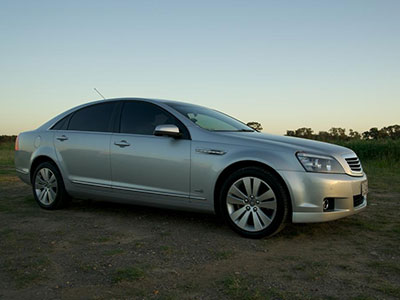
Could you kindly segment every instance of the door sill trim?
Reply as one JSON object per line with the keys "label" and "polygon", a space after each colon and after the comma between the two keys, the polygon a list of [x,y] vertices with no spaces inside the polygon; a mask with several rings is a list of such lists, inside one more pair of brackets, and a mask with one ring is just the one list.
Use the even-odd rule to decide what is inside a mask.
{"label": "door sill trim", "polygon": [[176,197],[188,199],[198,200],[205,201],[206,199],[204,198],[195,196],[191,197],[189,195],[185,195],[173,193],[155,191],[139,189],[126,187],[118,186],[114,186],[89,182],[77,180],[72,180],[73,183],[77,184],[93,186],[106,188],[111,189],[129,191],[143,193],[157,195],[167,196],[172,197]]}

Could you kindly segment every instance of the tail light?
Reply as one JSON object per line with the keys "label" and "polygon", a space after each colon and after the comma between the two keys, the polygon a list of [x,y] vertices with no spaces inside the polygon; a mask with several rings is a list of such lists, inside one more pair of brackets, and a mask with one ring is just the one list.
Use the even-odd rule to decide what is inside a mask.
{"label": "tail light", "polygon": [[18,135],[15,141],[15,151],[18,151],[19,149],[19,135]]}

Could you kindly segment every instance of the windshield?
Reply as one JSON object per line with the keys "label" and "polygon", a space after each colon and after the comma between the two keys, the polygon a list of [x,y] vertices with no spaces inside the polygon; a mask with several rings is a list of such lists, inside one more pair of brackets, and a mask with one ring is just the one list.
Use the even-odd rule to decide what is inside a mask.
{"label": "windshield", "polygon": [[210,109],[196,105],[176,103],[166,103],[170,106],[179,112],[201,128],[211,131],[217,131],[221,132],[230,131],[235,131],[251,132],[255,131],[243,123],[223,113]]}

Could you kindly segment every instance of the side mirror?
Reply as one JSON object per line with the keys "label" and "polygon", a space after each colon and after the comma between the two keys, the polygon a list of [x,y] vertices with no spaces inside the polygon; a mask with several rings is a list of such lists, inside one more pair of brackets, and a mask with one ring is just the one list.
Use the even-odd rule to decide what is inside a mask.
{"label": "side mirror", "polygon": [[169,124],[165,124],[163,125],[158,125],[155,129],[153,134],[156,136],[167,136],[175,138],[178,138],[182,136],[182,134],[179,129],[176,125]]}

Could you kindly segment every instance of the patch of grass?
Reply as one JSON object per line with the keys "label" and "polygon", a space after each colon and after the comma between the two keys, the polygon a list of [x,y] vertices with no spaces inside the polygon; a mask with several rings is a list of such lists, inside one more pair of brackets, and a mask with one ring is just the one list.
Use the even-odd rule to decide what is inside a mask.
{"label": "patch of grass", "polygon": [[143,242],[136,242],[135,245],[136,248],[141,248],[146,244]]}
{"label": "patch of grass", "polygon": [[82,272],[87,273],[91,272],[96,270],[97,267],[95,265],[87,264],[78,264],[78,267]]}
{"label": "patch of grass", "polygon": [[359,295],[350,299],[353,300],[375,300],[376,298],[368,296],[369,295]]}
{"label": "patch of grass", "polygon": [[347,224],[352,227],[356,227],[360,229],[377,232],[378,231],[383,227],[377,222],[372,222],[367,220],[363,220],[359,218],[353,217],[354,218],[349,218],[346,221]]}
{"label": "patch of grass", "polygon": [[391,229],[391,232],[399,235],[397,236],[400,236],[400,224],[398,224],[394,225]]}
{"label": "patch of grass", "polygon": [[347,264],[339,264],[338,263],[337,268],[342,270],[345,271],[353,272],[355,269],[351,266]]}
{"label": "patch of grass", "polygon": [[9,228],[5,228],[0,230],[0,240],[4,242],[10,239],[14,239],[15,237],[15,231]]}
{"label": "patch of grass", "polygon": [[314,261],[305,261],[294,265],[293,267],[293,271],[295,271],[299,276],[303,277],[309,281],[312,281],[321,279],[324,275],[328,273],[329,264],[325,262],[317,261],[312,260]]}
{"label": "patch of grass", "polygon": [[[340,233],[342,235],[347,233],[346,231],[342,230],[337,226],[333,226],[329,223],[312,223],[314,224],[307,223],[301,224],[300,222],[295,224],[288,224],[281,232],[276,235],[275,240],[280,240],[285,241],[289,239],[300,239],[306,236],[307,237],[318,236],[321,231],[331,234],[336,234]],[[267,248],[271,240],[265,240],[265,245]]]}
{"label": "patch of grass", "polygon": [[215,251],[214,254],[217,260],[225,260],[233,257],[235,253],[231,250],[217,250],[219,251]]}
{"label": "patch of grass", "polygon": [[97,243],[106,243],[112,240],[111,239],[110,237],[101,237],[97,239]]}
{"label": "patch of grass", "polygon": [[108,256],[113,256],[118,255],[124,253],[124,250],[120,248],[115,248],[117,249],[113,249],[105,251],[104,254]]}
{"label": "patch of grass", "polygon": [[394,285],[388,282],[384,282],[384,283],[381,282],[374,288],[378,291],[382,292],[383,294],[392,296],[397,298],[400,297],[400,288],[398,285]]}
{"label": "patch of grass", "polygon": [[10,212],[12,211],[12,207],[9,206],[8,203],[2,202],[0,202],[0,212]]}
{"label": "patch of grass", "polygon": [[[222,292],[231,299],[251,300],[264,299],[294,299],[298,298],[297,296],[288,291],[284,292],[276,288],[271,286],[267,287],[259,282],[261,279],[254,276],[245,276],[234,275],[225,277],[220,283],[222,286]],[[250,277],[253,280],[249,280]]]}
{"label": "patch of grass", "polygon": [[41,280],[48,279],[45,273],[47,267],[51,262],[45,257],[41,257],[35,256],[33,257],[28,257],[16,260],[7,260],[4,264],[4,270],[8,273],[13,280],[17,288],[23,288],[28,286]]}
{"label": "patch of grass", "polygon": [[13,166],[14,164],[14,142],[0,142],[0,166]]}
{"label": "patch of grass", "polygon": [[178,300],[182,299],[182,296],[177,291],[173,291],[171,292],[169,291],[165,293],[162,292],[157,294],[157,299],[164,300]]}
{"label": "patch of grass", "polygon": [[112,280],[115,284],[116,283],[124,281],[134,281],[142,279],[145,277],[145,273],[143,269],[139,268],[141,267],[133,266],[135,267],[129,267],[116,270],[116,271],[113,276]]}
{"label": "patch of grass", "polygon": [[167,237],[171,235],[171,232],[164,230],[163,230],[159,232],[160,236],[163,237]]}
{"label": "patch of grass", "polygon": [[262,299],[261,296],[261,292],[257,289],[255,290],[251,287],[249,283],[245,278],[237,276],[229,276],[222,280],[223,292],[231,298],[236,299]]}
{"label": "patch of grass", "polygon": [[[24,246],[24,244],[32,244],[32,243],[37,241],[40,234],[40,233],[37,232],[17,230],[8,228],[6,228],[1,231],[0,232],[0,242],[7,242],[7,248],[4,248],[4,250],[11,251],[17,250],[22,246]],[[0,258],[0,262],[1,264],[1,260]]]}
{"label": "patch of grass", "polygon": [[173,253],[173,248],[169,246],[165,245],[164,245],[160,246],[161,253],[162,251],[164,255],[165,254],[169,255]]}
{"label": "patch of grass", "polygon": [[374,269],[375,272],[384,273],[391,273],[395,275],[400,274],[400,265],[397,261],[389,262],[391,263],[384,261],[372,261],[367,264],[367,266],[370,268]]}
{"label": "patch of grass", "polygon": [[305,271],[307,267],[308,266],[304,263],[298,263],[300,264],[296,264],[293,268],[293,270],[298,271]]}
{"label": "patch of grass", "polygon": [[3,167],[1,168],[0,169],[0,175],[11,175],[16,176],[16,172],[15,169],[11,168],[7,168]]}
{"label": "patch of grass", "polygon": [[[19,197],[13,196],[10,195],[9,198],[2,199],[0,202],[0,212],[6,213],[9,214],[9,213],[18,214],[22,216],[28,216],[32,214],[34,208],[35,212],[37,208],[37,206],[36,202],[31,195],[23,197]],[[0,179],[2,178],[1,176]]]}
{"label": "patch of grass", "polygon": [[389,160],[391,161],[383,160],[370,160],[362,161],[364,171],[365,171],[368,177],[369,185],[370,189],[380,191],[400,193],[400,172],[397,171],[400,169],[400,157],[396,160]]}
{"label": "patch of grass", "polygon": [[25,196],[23,199],[24,204],[26,204],[36,208],[37,207],[37,203],[32,195],[27,195],[29,196]]}

